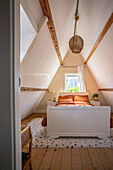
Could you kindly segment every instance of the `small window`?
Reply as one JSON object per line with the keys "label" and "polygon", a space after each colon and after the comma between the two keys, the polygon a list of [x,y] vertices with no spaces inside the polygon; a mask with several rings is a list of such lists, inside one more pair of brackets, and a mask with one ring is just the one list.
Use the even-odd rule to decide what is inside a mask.
{"label": "small window", "polygon": [[79,92],[79,81],[78,74],[65,74],[65,91],[68,92]]}

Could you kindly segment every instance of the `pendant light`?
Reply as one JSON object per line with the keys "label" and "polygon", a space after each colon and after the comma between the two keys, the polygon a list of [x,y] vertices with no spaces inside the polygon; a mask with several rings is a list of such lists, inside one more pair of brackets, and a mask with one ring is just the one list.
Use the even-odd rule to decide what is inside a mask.
{"label": "pendant light", "polygon": [[75,19],[74,34],[74,35],[69,41],[69,46],[72,52],[75,53],[80,53],[83,48],[84,43],[83,39],[79,36],[77,34],[77,30],[76,32],[77,28],[76,30],[77,26],[77,22],[79,18],[78,13],[78,8],[79,0],[77,0],[77,4],[76,8]]}

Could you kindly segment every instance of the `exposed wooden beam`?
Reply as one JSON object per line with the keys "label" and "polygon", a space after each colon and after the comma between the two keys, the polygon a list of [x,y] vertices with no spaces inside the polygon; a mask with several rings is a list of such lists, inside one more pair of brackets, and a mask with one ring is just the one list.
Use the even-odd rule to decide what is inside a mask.
{"label": "exposed wooden beam", "polygon": [[98,38],[95,44],[94,45],[92,50],[91,51],[84,64],[87,64],[89,60],[92,56],[98,46],[107,32],[112,24],[113,22],[113,13],[112,13],[104,28]]}
{"label": "exposed wooden beam", "polygon": [[102,89],[97,89],[100,91],[113,91],[113,88],[100,88]]}
{"label": "exposed wooden beam", "polygon": [[63,63],[60,51],[57,37],[55,28],[52,17],[51,11],[48,0],[39,0],[42,8],[43,14],[47,16],[48,18],[48,22],[47,23],[50,33],[54,46],[57,53],[60,64],[61,65],[63,65]]}
{"label": "exposed wooden beam", "polygon": [[[79,66],[74,65],[76,66],[67,66],[63,65],[62,68],[74,68]],[[84,65],[80,65],[84,67],[86,66]]]}
{"label": "exposed wooden beam", "polygon": [[21,87],[21,91],[48,91],[48,89],[35,88],[29,87]]}

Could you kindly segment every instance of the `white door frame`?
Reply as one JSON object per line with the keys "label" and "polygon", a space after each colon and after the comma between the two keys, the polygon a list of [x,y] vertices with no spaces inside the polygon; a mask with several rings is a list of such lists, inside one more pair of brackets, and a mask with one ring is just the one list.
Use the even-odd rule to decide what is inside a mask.
{"label": "white door frame", "polygon": [[12,1],[14,2],[14,31],[15,29],[14,34],[14,68],[15,66],[14,71],[14,103],[15,101],[14,106],[15,104],[14,110],[15,108],[14,112],[15,114],[14,121],[15,137],[14,141],[15,139],[15,169],[17,170],[21,170],[21,164],[22,166],[21,161],[21,122],[20,105],[20,85],[19,81],[20,75],[20,2],[21,1],[17,0]]}
{"label": "white door frame", "polygon": [[20,89],[19,85],[20,55],[20,1],[18,0],[4,0],[0,1],[0,26],[1,24],[0,31],[0,111],[1,109],[0,116],[0,169],[7,170],[11,169],[12,170],[21,170],[21,122],[19,108],[20,107],[19,102]]}

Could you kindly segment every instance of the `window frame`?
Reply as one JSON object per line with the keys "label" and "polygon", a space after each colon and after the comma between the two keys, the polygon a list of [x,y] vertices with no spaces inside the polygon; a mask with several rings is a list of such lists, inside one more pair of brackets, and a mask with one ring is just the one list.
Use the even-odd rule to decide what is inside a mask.
{"label": "window frame", "polygon": [[66,75],[76,75],[78,78],[78,85],[79,83],[79,77],[78,73],[64,73],[64,91],[67,92],[66,87]]}

